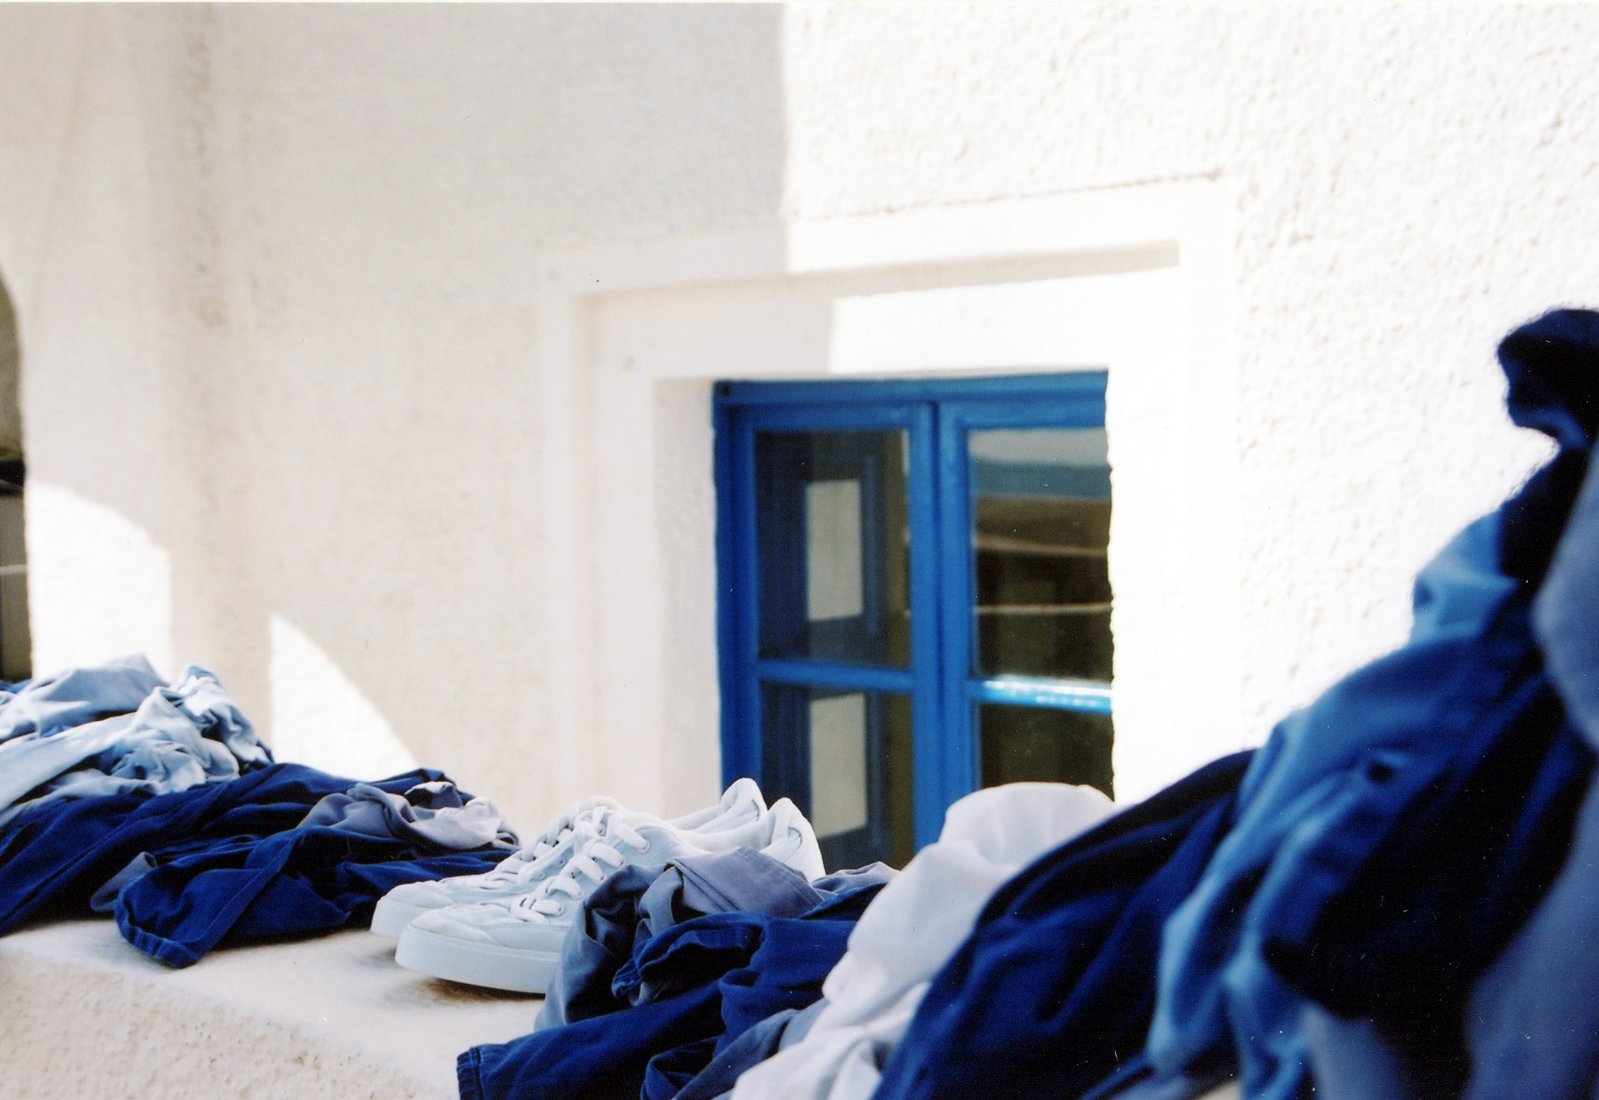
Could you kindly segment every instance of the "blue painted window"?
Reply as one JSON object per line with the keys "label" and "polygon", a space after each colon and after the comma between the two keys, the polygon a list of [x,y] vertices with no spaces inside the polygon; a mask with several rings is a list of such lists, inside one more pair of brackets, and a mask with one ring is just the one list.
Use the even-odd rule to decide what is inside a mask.
{"label": "blue painted window", "polygon": [[755,775],[771,797],[792,796],[816,823],[830,866],[855,865],[878,858],[900,865],[937,835],[947,805],[977,787],[1024,780],[1088,783],[1111,793],[1111,599],[1106,556],[1110,510],[1102,372],[945,381],[720,383],[714,388],[723,776]]}

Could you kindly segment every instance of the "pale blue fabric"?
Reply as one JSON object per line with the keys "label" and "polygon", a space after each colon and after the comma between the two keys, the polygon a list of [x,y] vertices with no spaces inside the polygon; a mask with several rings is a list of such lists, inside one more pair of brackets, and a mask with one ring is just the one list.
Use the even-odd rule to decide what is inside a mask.
{"label": "pale blue fabric", "polygon": [[1599,787],[1591,790],[1581,812],[1576,838],[1563,871],[1521,933],[1474,989],[1465,1018],[1473,1067],[1464,1096],[1468,1100],[1575,1100],[1592,1096],[1599,1087],[1599,817]]}
{"label": "pale blue fabric", "polygon": [[29,807],[61,798],[85,798],[136,791],[164,793],[238,776],[243,768],[268,765],[273,758],[213,673],[192,665],[172,687],[158,686],[143,698],[133,713],[104,718],[78,726],[32,732],[0,743],[0,827]]}
{"label": "pale blue fabric", "polygon": [[1312,1076],[1320,1086],[1320,1094],[1332,1100],[1411,1100],[1414,1091],[1408,1085],[1402,1058],[1390,1048],[1380,1028],[1368,1019],[1344,1019],[1311,1004],[1305,1010],[1302,1027],[1306,1039]]}
{"label": "pale blue fabric", "polygon": [[1249,1038],[1238,1045],[1249,1096],[1280,1098],[1300,1095],[1307,1052],[1298,1024],[1303,1002],[1261,958],[1261,930],[1250,914],[1289,904],[1304,893],[1302,849],[1312,848],[1367,799],[1372,774],[1384,777],[1384,795],[1396,806],[1427,787],[1455,747],[1439,717],[1477,666],[1476,647],[1487,621],[1521,586],[1492,567],[1498,525],[1491,518],[1468,527],[1418,579],[1416,623],[1409,646],[1344,679],[1310,707],[1283,720],[1252,763],[1239,791],[1239,816],[1192,893],[1167,922],[1158,967],[1158,994],[1147,1050],[1157,1071],[1170,1074],[1232,1045],[1235,1033]]}
{"label": "pale blue fabric", "polygon": [[93,666],[67,669],[57,674],[0,687],[0,743],[35,732],[51,732],[80,725],[105,717],[133,712],[150,693],[166,685],[144,656],[136,653]]}

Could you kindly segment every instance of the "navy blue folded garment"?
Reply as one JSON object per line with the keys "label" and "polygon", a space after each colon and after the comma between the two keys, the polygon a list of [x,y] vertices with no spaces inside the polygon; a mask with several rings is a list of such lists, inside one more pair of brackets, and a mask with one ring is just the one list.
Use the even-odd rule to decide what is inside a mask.
{"label": "navy blue folded garment", "polygon": [[151,870],[121,889],[113,911],[118,928],[131,945],[173,968],[191,965],[217,946],[276,939],[329,931],[368,917],[381,895],[399,884],[488,871],[505,857],[503,848],[445,852],[417,842],[370,836],[320,825],[299,828],[185,855]]}
{"label": "navy blue folded garment", "polygon": [[882,884],[850,888],[797,918],[775,918],[748,912],[717,913],[679,923],[640,943],[612,984],[616,997],[634,1007],[533,1033],[507,1043],[474,1047],[458,1058],[458,1085],[463,1100],[502,1100],[522,1096],[580,1096],[588,1100],[672,1096],[709,1065],[714,1057],[760,1020],[817,1001],[824,977],[843,955],[850,931]]}
{"label": "navy blue folded garment", "polygon": [[[95,891],[133,864],[145,873],[129,877],[120,897],[133,899],[123,928],[140,932],[156,956],[180,966],[217,943],[326,930],[356,918],[394,882],[486,870],[505,854],[501,848],[454,854],[416,840],[385,840],[340,829],[296,828],[324,797],[349,791],[357,782],[300,765],[277,763],[226,782],[155,796],[134,793],[43,804],[20,815],[0,836],[0,934],[40,917],[84,914]],[[446,777],[434,770],[415,770],[372,785],[395,795]],[[247,866],[248,883],[235,875],[219,893],[224,876],[201,879],[202,872],[235,870]],[[204,915],[203,935],[193,930]]]}
{"label": "navy blue folded garment", "polygon": [[876,1096],[881,1100],[917,1097],[1081,1095],[1113,1075],[1121,1061],[1133,1058],[1142,1049],[1154,1001],[1155,963],[1162,923],[1189,891],[1232,822],[1237,788],[1253,755],[1247,751],[1221,759],[1046,854],[1000,888],[981,913],[973,931],[934,980],[899,1047],[886,1066]]}
{"label": "navy blue folded garment", "polygon": [[[137,792],[42,804],[21,814],[0,833],[0,935],[38,917],[84,915],[94,891],[144,853],[169,858],[186,852],[202,850],[230,837],[267,835],[295,827],[324,796],[348,790],[356,781],[294,764],[275,764],[228,781],[155,796]],[[384,782],[406,786],[439,773],[416,772]]]}

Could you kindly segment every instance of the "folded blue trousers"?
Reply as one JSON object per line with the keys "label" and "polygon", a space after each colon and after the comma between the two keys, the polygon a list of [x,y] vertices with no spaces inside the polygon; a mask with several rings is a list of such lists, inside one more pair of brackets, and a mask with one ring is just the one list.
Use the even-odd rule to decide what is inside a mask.
{"label": "folded blue trousers", "polygon": [[381,896],[399,884],[488,871],[505,857],[501,848],[446,852],[413,840],[376,837],[317,825],[221,845],[161,864],[121,889],[113,911],[118,928],[131,945],[173,968],[191,965],[216,946],[278,939],[332,930],[368,916]]}

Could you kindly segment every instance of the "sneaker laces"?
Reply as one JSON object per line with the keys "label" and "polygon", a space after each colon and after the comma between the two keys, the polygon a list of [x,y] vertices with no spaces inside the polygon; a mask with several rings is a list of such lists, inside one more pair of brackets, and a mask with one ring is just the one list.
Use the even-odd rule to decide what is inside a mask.
{"label": "sneaker laces", "polygon": [[628,824],[608,812],[576,823],[575,827],[584,834],[579,849],[560,874],[540,884],[536,890],[517,899],[509,911],[520,919],[537,923],[546,923],[552,918],[563,914],[569,901],[584,897],[590,891],[579,878],[584,876],[597,886],[611,872],[630,862],[618,845],[622,843],[640,853],[649,850],[649,841]]}
{"label": "sneaker laces", "polygon": [[485,884],[500,884],[526,881],[536,873],[545,857],[561,849],[586,820],[598,818],[607,807],[595,806],[580,811],[574,805],[547,828],[545,832],[530,845],[526,845],[487,872],[483,880]]}

